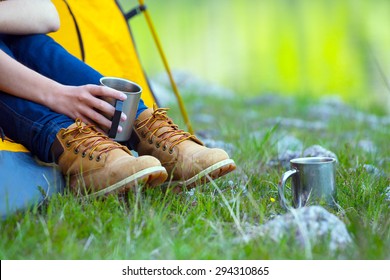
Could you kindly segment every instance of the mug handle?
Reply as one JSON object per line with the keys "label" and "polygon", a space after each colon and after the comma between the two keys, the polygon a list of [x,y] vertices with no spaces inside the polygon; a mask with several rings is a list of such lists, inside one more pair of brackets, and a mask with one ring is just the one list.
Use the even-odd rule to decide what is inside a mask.
{"label": "mug handle", "polygon": [[115,108],[115,112],[113,117],[112,120],[112,124],[110,129],[108,133],[108,136],[111,138],[115,138],[117,134],[117,131],[119,126],[122,110],[123,112],[123,101],[119,100],[116,100]]}
{"label": "mug handle", "polygon": [[280,201],[281,206],[286,210],[290,208],[289,204],[285,198],[284,194],[285,188],[286,183],[289,178],[295,174],[299,172],[297,171],[299,170],[294,169],[287,171],[283,174],[283,175],[281,180],[278,185],[278,189]]}

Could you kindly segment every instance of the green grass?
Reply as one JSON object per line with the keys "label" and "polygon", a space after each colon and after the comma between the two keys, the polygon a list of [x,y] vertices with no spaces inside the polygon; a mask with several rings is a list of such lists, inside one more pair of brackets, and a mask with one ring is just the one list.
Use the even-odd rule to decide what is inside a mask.
{"label": "green grass", "polygon": [[[25,213],[15,214],[0,222],[0,259],[305,259],[309,257],[291,236],[278,243],[264,237],[259,237],[247,242],[238,242],[247,225],[261,225],[276,215],[285,213],[278,203],[277,183],[284,169],[279,166],[268,167],[268,161],[278,155],[277,146],[272,136],[285,131],[303,141],[304,148],[314,144],[319,144],[336,153],[339,159],[337,176],[338,200],[344,211],[334,212],[346,225],[353,239],[353,245],[343,252],[330,252],[324,244],[316,244],[309,254],[315,259],[390,259],[390,202],[385,200],[385,190],[389,183],[390,168],[389,163],[390,148],[388,144],[390,129],[388,125],[378,130],[352,119],[336,117],[330,119],[328,128],[318,133],[305,129],[286,128],[268,124],[267,119],[275,117],[298,118],[309,121],[308,110],[318,102],[314,99],[297,99],[289,106],[247,103],[246,99],[236,98],[225,100],[213,97],[186,96],[186,103],[195,105],[188,109],[193,120],[197,114],[210,113],[216,120],[214,124],[193,123],[197,131],[210,130],[218,133],[217,139],[233,144],[235,148],[231,155],[238,165],[237,171],[216,181],[216,185],[210,184],[199,186],[192,195],[165,193],[158,188],[136,193],[131,193],[123,200],[113,196],[103,200],[77,198],[70,194],[58,195],[40,207],[35,207]],[[378,149],[375,153],[364,152],[354,144],[368,136]],[[386,172],[387,176],[375,177],[363,168],[363,164],[371,164]],[[176,119],[180,119],[176,108],[169,112]],[[253,131],[262,132],[262,137],[251,137]],[[205,104],[199,108],[195,104],[201,100]],[[246,185],[246,192],[241,189],[238,185]]]}

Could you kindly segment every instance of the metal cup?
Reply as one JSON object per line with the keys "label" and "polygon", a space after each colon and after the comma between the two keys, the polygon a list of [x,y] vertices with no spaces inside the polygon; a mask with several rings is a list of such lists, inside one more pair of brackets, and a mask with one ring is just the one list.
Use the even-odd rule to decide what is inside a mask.
{"label": "metal cup", "polygon": [[292,198],[292,203],[294,208],[312,205],[319,205],[334,208],[338,205],[336,202],[336,192],[335,169],[336,161],[334,158],[324,157],[308,157],[304,158],[298,158],[290,160],[290,164],[292,169],[284,173],[281,180],[278,185],[279,195],[281,206],[286,209],[290,208],[290,204],[285,197],[285,186],[287,181],[291,176],[292,180],[291,188]]}
{"label": "metal cup", "polygon": [[[141,95],[142,91],[141,87],[135,83],[125,79],[113,77],[104,77],[100,79],[101,85],[109,87],[122,92],[127,95],[127,99],[123,102],[112,98],[105,98],[104,100],[113,105],[116,109],[114,116],[111,120],[112,122],[112,126],[108,132],[108,136],[116,141],[120,142],[124,142],[129,140],[133,129],[133,126]],[[122,111],[126,114],[127,118],[124,122],[120,120],[121,113]],[[120,124],[123,128],[121,133],[116,133]]]}

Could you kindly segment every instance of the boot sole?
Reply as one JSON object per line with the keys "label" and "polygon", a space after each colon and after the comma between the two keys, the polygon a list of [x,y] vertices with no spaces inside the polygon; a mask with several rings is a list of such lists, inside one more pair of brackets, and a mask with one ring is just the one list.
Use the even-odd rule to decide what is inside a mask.
{"label": "boot sole", "polygon": [[93,197],[104,196],[110,194],[123,194],[127,192],[131,189],[138,185],[148,185],[149,187],[153,187],[162,184],[166,180],[168,175],[164,167],[160,166],[154,166],[156,167],[151,167],[140,171],[112,185],[92,194],[86,195],[86,197]]}
{"label": "boot sole", "polygon": [[231,172],[236,169],[235,162],[231,159],[227,159],[222,161],[218,162],[211,166],[203,170],[196,175],[189,179],[185,181],[172,181],[166,183],[162,186],[170,188],[169,185],[172,187],[173,192],[179,193],[185,189],[189,190],[195,187],[200,183],[206,183],[210,181],[210,179],[214,180]]}

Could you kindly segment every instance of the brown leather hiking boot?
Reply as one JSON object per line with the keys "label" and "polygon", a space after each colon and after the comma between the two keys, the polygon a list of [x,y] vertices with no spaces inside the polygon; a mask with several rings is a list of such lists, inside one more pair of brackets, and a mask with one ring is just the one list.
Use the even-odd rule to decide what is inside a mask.
{"label": "brown leather hiking boot", "polygon": [[71,190],[78,194],[99,196],[111,193],[123,193],[135,187],[139,184],[146,184],[150,186],[154,186],[163,183],[167,177],[167,173],[165,169],[156,158],[149,156],[145,156],[136,158],[130,153],[129,149],[112,140],[102,133],[97,131],[94,126],[84,124],[80,120],[76,120],[76,122],[66,129],[61,129],[57,135],[57,144],[63,152],[58,159],[58,163],[64,175],[68,176]]}
{"label": "brown leather hiking boot", "polygon": [[189,189],[195,186],[196,183],[208,181],[210,178],[215,179],[232,171],[236,168],[234,161],[230,159],[226,152],[220,149],[210,148],[205,147],[201,141],[189,133],[179,129],[167,115],[167,108],[156,108],[148,109],[141,113],[134,125],[134,131],[139,141],[134,148],[140,155],[151,155],[157,158],[166,169],[170,176],[168,184],[176,185],[175,191],[180,191],[183,186]]}

